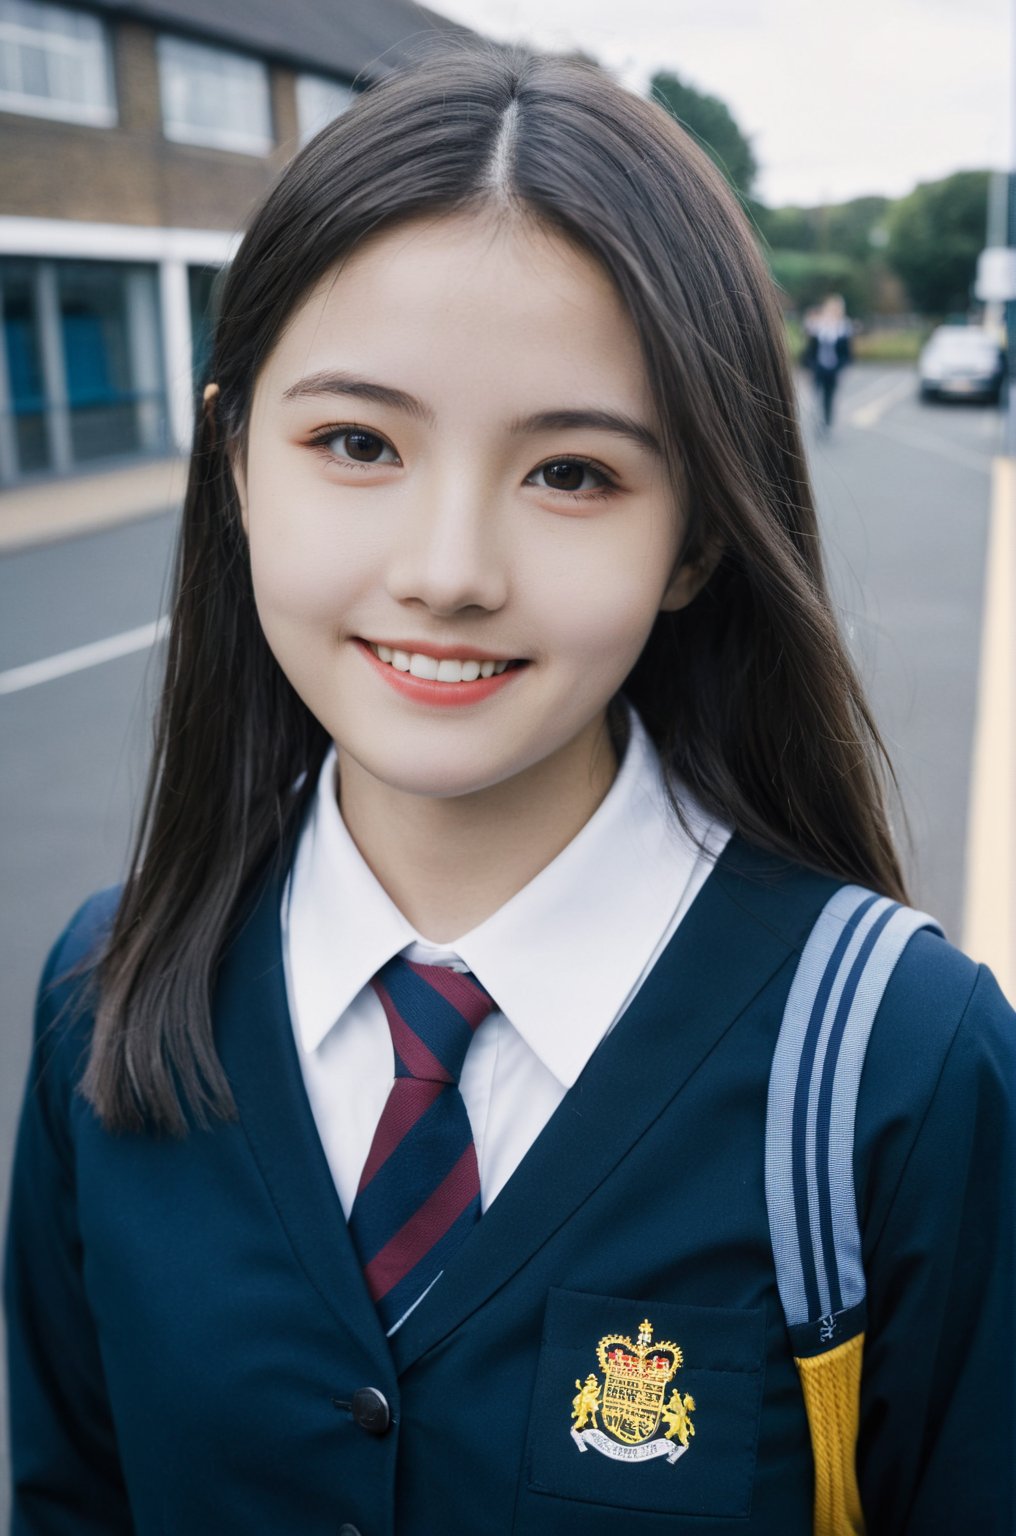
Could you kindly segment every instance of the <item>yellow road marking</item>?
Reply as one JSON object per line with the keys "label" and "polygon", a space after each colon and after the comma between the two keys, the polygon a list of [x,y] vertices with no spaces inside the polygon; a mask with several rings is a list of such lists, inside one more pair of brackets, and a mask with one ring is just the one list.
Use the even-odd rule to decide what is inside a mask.
{"label": "yellow road marking", "polygon": [[916,376],[908,371],[904,378],[896,380],[873,399],[852,411],[848,419],[851,426],[866,428],[873,426],[893,405],[906,396],[916,393]]}
{"label": "yellow road marking", "polygon": [[968,820],[965,902],[962,947],[971,957],[990,966],[1004,993],[1016,1006],[1016,458],[1001,457],[994,459],[992,505],[988,544],[977,705]]}

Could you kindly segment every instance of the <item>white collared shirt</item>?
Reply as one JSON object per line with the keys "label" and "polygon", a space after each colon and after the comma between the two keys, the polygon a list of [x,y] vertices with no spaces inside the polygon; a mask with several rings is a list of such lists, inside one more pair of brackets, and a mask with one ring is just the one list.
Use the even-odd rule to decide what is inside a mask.
{"label": "white collared shirt", "polygon": [[493,914],[452,944],[434,945],[419,934],[388,896],[356,847],[341,817],[334,792],[335,748],[325,758],[283,895],[281,916],[288,1001],[308,1098],[343,1209],[348,1216],[378,1120],[394,1080],[394,1049],[382,1007],[369,982],[392,955],[471,971],[500,1008],[480,1024],[467,1052],[459,1084],[476,1143],[483,1211],[494,1200],[600,1044],[629,1004],[684,915],[730,836],[731,827],[711,821],[687,791],[681,799],[694,832],[705,837],[706,853],[700,852],[681,830],[666,798],[658,755],[635,711],[629,707],[629,740],[615,781],[594,814],[557,857]]}

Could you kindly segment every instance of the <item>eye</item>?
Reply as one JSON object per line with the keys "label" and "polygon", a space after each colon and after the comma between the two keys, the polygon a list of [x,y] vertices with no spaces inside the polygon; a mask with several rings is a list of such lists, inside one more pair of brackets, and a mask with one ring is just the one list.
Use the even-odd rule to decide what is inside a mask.
{"label": "eye", "polygon": [[[378,434],[362,427],[345,425],[333,426],[318,431],[310,440],[310,445],[321,450],[333,459],[366,465],[378,463],[399,463],[398,456],[393,447]],[[386,450],[390,457],[384,458]]]}
{"label": "eye", "polygon": [[552,460],[538,467],[526,481],[532,484],[534,477],[541,476],[544,488],[571,493],[588,494],[615,487],[616,483],[613,478],[606,470],[583,458],[568,457]]}

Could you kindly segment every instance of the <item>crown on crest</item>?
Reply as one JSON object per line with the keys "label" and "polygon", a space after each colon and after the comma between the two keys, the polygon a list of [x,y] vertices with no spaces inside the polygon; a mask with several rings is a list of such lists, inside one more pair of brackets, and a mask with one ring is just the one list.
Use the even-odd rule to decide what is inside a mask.
{"label": "crown on crest", "polygon": [[611,1335],[600,1340],[597,1349],[600,1366],[606,1372],[633,1379],[669,1381],[683,1362],[681,1347],[670,1341],[662,1340],[653,1345],[652,1338],[653,1330],[649,1320],[642,1320],[635,1344],[629,1336]]}

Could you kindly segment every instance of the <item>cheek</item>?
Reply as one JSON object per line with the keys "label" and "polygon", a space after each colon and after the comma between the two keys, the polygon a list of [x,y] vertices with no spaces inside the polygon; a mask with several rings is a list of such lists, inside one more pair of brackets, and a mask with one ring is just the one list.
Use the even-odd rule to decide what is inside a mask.
{"label": "cheek", "polygon": [[544,565],[541,575],[531,572],[531,592],[540,589],[540,608],[547,617],[547,635],[551,646],[605,672],[626,674],[641,650],[656,617],[676,553],[676,538],[662,518],[647,523],[633,518],[616,526],[616,537],[596,543],[576,540],[569,558]]}
{"label": "cheek", "polygon": [[250,543],[252,579],[257,606],[263,622],[283,621],[312,623],[338,617],[341,613],[343,595],[339,583],[340,567],[320,552],[315,557],[289,545],[281,547],[259,539],[256,523],[252,521]]}
{"label": "cheek", "polygon": [[253,586],[258,609],[264,621],[281,620],[295,622],[340,624],[371,559],[346,527],[294,491],[273,497],[263,493],[251,499],[248,536]]}

